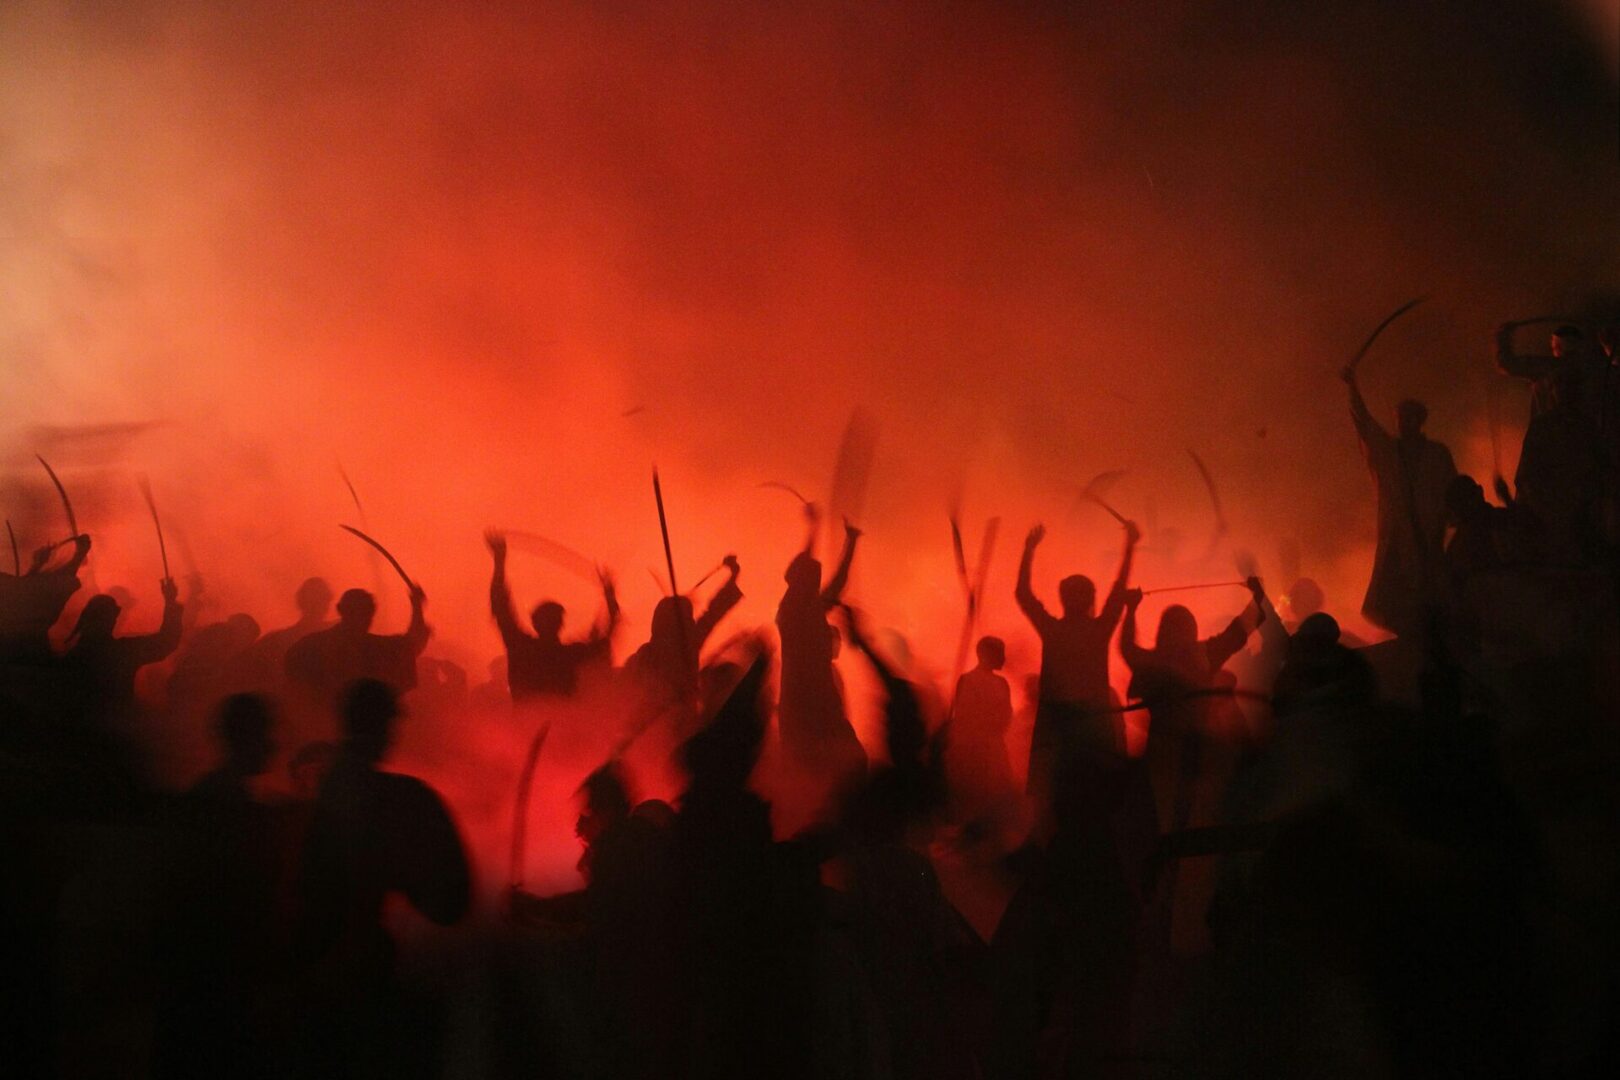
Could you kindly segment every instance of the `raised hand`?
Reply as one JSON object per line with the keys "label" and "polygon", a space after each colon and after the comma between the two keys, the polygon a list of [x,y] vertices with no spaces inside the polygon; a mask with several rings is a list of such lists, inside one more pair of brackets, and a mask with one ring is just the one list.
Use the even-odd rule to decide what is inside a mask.
{"label": "raised hand", "polygon": [[1026,549],[1032,549],[1040,544],[1044,539],[1046,535],[1046,527],[1042,524],[1037,524],[1030,529],[1026,537],[1025,544]]}
{"label": "raised hand", "polygon": [[179,593],[179,586],[172,577],[160,580],[160,590],[165,603],[172,604],[177,601]]}
{"label": "raised hand", "polygon": [[507,553],[507,541],[504,533],[494,529],[487,529],[484,534],[486,544],[496,560],[505,560]]}
{"label": "raised hand", "polygon": [[1123,525],[1126,535],[1127,543],[1134,546],[1140,541],[1142,534],[1140,529],[1136,522],[1128,520]]}

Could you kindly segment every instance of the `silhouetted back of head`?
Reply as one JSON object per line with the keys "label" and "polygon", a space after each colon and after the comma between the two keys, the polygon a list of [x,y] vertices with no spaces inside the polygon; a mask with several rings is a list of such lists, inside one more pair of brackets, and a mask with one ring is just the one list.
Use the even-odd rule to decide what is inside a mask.
{"label": "silhouetted back of head", "polygon": [[1161,615],[1156,638],[1156,649],[1173,653],[1189,651],[1197,642],[1198,629],[1196,618],[1190,610],[1182,605],[1170,605]]}
{"label": "silhouetted back of head", "polygon": [[808,553],[802,551],[792,559],[784,575],[785,582],[792,588],[804,590],[819,591],[821,587],[822,568],[818,560]]}
{"label": "silhouetted back of head", "polygon": [[621,820],[631,814],[632,800],[627,780],[620,765],[614,761],[609,761],[592,772],[579,787],[579,794],[583,797],[586,811],[603,826]]}
{"label": "silhouetted back of head", "polygon": [[99,594],[90,598],[81,611],[72,634],[81,640],[105,639],[111,636],[116,625],[120,612],[119,604],[113,596],[105,594]]}
{"label": "silhouetted back of head", "polygon": [[987,669],[993,671],[999,670],[1006,662],[1004,641],[998,637],[988,635],[980,638],[976,646],[976,653],[979,663]]}
{"label": "silhouetted back of head", "polygon": [[273,715],[270,700],[261,694],[244,693],[227,696],[219,705],[215,719],[215,731],[225,750],[227,767],[244,776],[258,776],[264,772],[274,751],[271,733]]}
{"label": "silhouetted back of head", "polygon": [[654,640],[669,642],[684,639],[684,635],[693,631],[692,601],[684,596],[666,596],[659,600],[653,612],[651,636]]}
{"label": "silhouetted back of head", "polygon": [[302,618],[310,620],[324,619],[332,603],[333,593],[331,587],[322,577],[312,577],[305,580],[299,587],[295,594],[295,602]]}
{"label": "silhouetted back of head", "polygon": [[1318,649],[1337,644],[1341,634],[1341,628],[1334,617],[1324,612],[1317,612],[1304,619],[1295,631],[1294,638],[1304,647],[1311,649]]}
{"label": "silhouetted back of head", "polygon": [[556,639],[560,634],[565,616],[565,608],[559,603],[550,600],[539,603],[531,612],[530,621],[536,635],[543,640]]}
{"label": "silhouetted back of head", "polygon": [[358,588],[346,590],[338,600],[337,609],[342,625],[352,629],[369,630],[376,612],[376,604],[374,598],[368,591]]}
{"label": "silhouetted back of head", "polygon": [[258,622],[252,615],[245,613],[237,613],[229,616],[225,621],[227,648],[232,651],[244,649],[251,645],[259,636],[261,628]]}
{"label": "silhouetted back of head", "polygon": [[1090,616],[1094,614],[1096,588],[1092,580],[1084,575],[1072,575],[1059,582],[1059,598],[1065,617]]}
{"label": "silhouetted back of head", "polygon": [[397,696],[392,688],[379,680],[367,678],[354,681],[345,691],[342,700],[342,719],[345,738],[345,752],[367,761],[378,761],[386,752],[391,741],[393,724],[400,714]]}

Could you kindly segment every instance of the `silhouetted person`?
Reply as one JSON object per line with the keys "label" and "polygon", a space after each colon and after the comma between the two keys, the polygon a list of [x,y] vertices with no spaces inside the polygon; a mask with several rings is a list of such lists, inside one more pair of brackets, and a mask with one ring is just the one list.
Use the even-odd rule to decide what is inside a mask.
{"label": "silhouetted person", "polygon": [[224,699],[216,712],[215,729],[225,760],[187,792],[175,810],[175,852],[162,903],[158,949],[165,978],[157,1018],[155,1074],[162,1077],[269,1076],[270,1032],[264,1028],[264,996],[280,950],[273,910],[278,893],[276,840],[268,810],[257,801],[249,784],[266,771],[273,752],[270,703],[259,695],[241,694]]}
{"label": "silhouetted person", "polygon": [[1508,322],[1498,327],[1496,337],[1496,364],[1501,373],[1526,381],[1531,388],[1531,420],[1552,411],[1562,405],[1593,397],[1594,382],[1602,379],[1601,363],[1589,347],[1580,328],[1570,324],[1560,325],[1551,334],[1548,355],[1529,355],[1517,353],[1513,343],[1514,331],[1524,323]]}
{"label": "silhouetted person", "polygon": [[884,733],[889,762],[874,767],[866,784],[846,797],[840,819],[839,865],[846,880],[844,927],[871,988],[886,1037],[889,1063],[895,1078],[968,1078],[980,1075],[975,1057],[975,1022],[983,1007],[970,982],[985,949],[949,902],[926,852],[935,817],[943,807],[945,788],[934,746],[929,745],[918,690],[872,647],[855,612],[844,608],[847,638],[854,649],[868,660],[884,689]]}
{"label": "silhouetted person", "polygon": [[1206,745],[1212,725],[1210,715],[1223,704],[1217,691],[1232,689],[1230,676],[1223,678],[1222,667],[1239,651],[1266,615],[1259,580],[1252,577],[1248,582],[1254,601],[1216,636],[1200,639],[1195,615],[1183,605],[1170,605],[1161,615],[1154,647],[1148,649],[1139,644],[1136,614],[1143,594],[1137,589],[1127,594],[1124,627],[1120,641],[1122,655],[1131,671],[1130,695],[1149,705],[1149,729],[1144,756],[1154,783],[1160,832],[1177,831],[1188,827]]}
{"label": "silhouetted person", "polygon": [[686,595],[661,597],[654,609],[649,639],[626,660],[624,670],[645,696],[644,706],[652,715],[673,709],[685,715],[695,715],[698,707],[699,685],[699,659],[703,645],[720,621],[743,598],[738,582],[740,566],[734,554],[723,559],[729,576],[708,602],[702,615],[694,619],[692,599]]}
{"label": "silhouetted person", "polygon": [[670,904],[672,858],[669,809],[633,812],[628,778],[614,762],[596,769],[580,787],[583,805],[574,830],[585,847],[578,865],[586,884],[577,907],[593,969],[593,1000],[599,1015],[596,1037],[605,1077],[657,1079],[671,1074],[670,1055],[677,1041],[677,1000],[683,989],[679,982]]}
{"label": "silhouetted person", "polygon": [[1516,506],[1498,507],[1486,502],[1482,487],[1470,476],[1461,473],[1447,486],[1446,499],[1448,521],[1453,530],[1444,550],[1448,576],[1454,588],[1460,586],[1474,575],[1515,563],[1521,563],[1534,556],[1528,525]]}
{"label": "silhouetted person", "polygon": [[611,661],[611,636],[620,614],[612,579],[604,573],[601,580],[607,618],[592,628],[583,640],[563,643],[560,636],[565,614],[562,604],[547,600],[535,606],[530,613],[531,634],[519,625],[506,577],[507,544],[504,535],[493,531],[486,534],[494,565],[490,588],[491,611],[507,651],[507,678],[514,702],[539,697],[570,697],[577,689],[581,670],[588,665],[607,666]]}
{"label": "silhouetted person", "polygon": [[333,627],[307,634],[287,651],[285,666],[290,679],[313,695],[319,705],[328,708],[342,690],[360,678],[382,681],[401,693],[416,687],[416,662],[431,635],[423,614],[425,594],[418,585],[411,587],[411,620],[404,634],[380,635],[369,632],[377,609],[373,596],[365,590],[351,589],[342,594],[337,605],[339,623]]}
{"label": "silhouetted person", "polygon": [[1135,551],[1141,535],[1135,523],[1127,523],[1121,565],[1101,611],[1096,612],[1095,584],[1085,575],[1070,575],[1058,583],[1062,617],[1053,617],[1033,593],[1031,581],[1035,551],[1046,535],[1042,524],[1032,528],[1025,541],[1014,597],[1042,640],[1040,697],[1030,749],[1028,790],[1038,803],[1047,802],[1053,775],[1078,753],[1115,757],[1125,753],[1121,718],[1111,710],[1114,703],[1108,680],[1108,648],[1124,608],[1124,599]]}
{"label": "silhouetted person", "polygon": [[953,792],[976,804],[1001,798],[1012,790],[1013,782],[1005,739],[1012,720],[1010,685],[999,672],[1006,662],[1004,642],[999,637],[985,636],[976,643],[977,666],[962,675],[957,682],[946,744],[946,763]]}
{"label": "silhouetted person", "polygon": [[342,700],[343,745],[339,757],[324,779],[304,850],[300,885],[301,909],[295,946],[315,994],[316,1022],[325,1038],[322,1067],[338,1075],[383,1076],[399,1070],[430,1070],[435,1064],[418,1056],[425,1047],[409,1045],[431,1034],[423,1029],[410,1030],[411,1009],[393,980],[395,946],[382,924],[384,899],[398,894],[430,921],[448,926],[465,916],[470,902],[470,872],[463,843],[449,811],[434,790],[416,778],[381,770],[400,712],[395,690],[378,679],[360,679],[347,687]]}
{"label": "silhouetted person", "polygon": [[821,564],[812,553],[815,517],[811,515],[811,534],[804,550],[795,555],[784,575],[787,587],[777,609],[776,620],[781,642],[778,725],[785,761],[803,783],[817,788],[823,794],[859,775],[866,767],[866,755],[848,720],[833,664],[833,646],[826,617],[828,611],[840,601],[861,532],[846,522],[843,550],[833,576],[823,585]]}
{"label": "silhouetted person", "polygon": [[1344,644],[1338,622],[1330,615],[1319,611],[1304,619],[1289,637],[1287,655],[1272,692],[1273,712],[1279,720],[1291,714],[1328,705],[1366,708],[1376,704],[1376,681],[1370,666],[1360,653]]}
{"label": "silhouetted person", "polygon": [[135,682],[139,668],[161,661],[174,652],[180,640],[183,610],[178,601],[178,588],[171,578],[159,583],[165,604],[160,629],[150,634],[121,637],[113,636],[121,610],[116,600],[104,593],[91,598],[81,611],[71,638],[73,644],[61,660],[67,690],[77,700],[79,715],[87,722],[98,725],[131,715],[136,705]]}
{"label": "silhouetted person", "polygon": [[333,599],[332,587],[321,577],[310,577],[301,583],[294,595],[298,618],[294,624],[263,634],[253,645],[247,658],[258,689],[265,690],[280,686],[284,677],[286,657],[292,647],[309,635],[330,627],[329,615]]}
{"label": "silhouetted person", "polygon": [[681,994],[677,1049],[669,1058],[668,1076],[698,1078],[811,1075],[813,1009],[811,964],[817,882],[814,864],[799,866],[783,845],[773,845],[770,806],[749,789],[749,778],[757,763],[767,724],[761,700],[770,659],[761,651],[714,718],[681,746],[681,761],[689,777],[673,829],[674,905]]}
{"label": "silhouetted person", "polygon": [[55,547],[44,547],[35,552],[30,567],[19,575],[0,573],[0,664],[41,664],[49,662],[54,656],[47,636],[75,591],[80,587],[77,572],[90,550],[91,542],[87,534],[74,537],[72,556],[58,567],[47,567]]}
{"label": "silhouetted person", "polygon": [[1553,334],[1551,356],[1526,357],[1514,355],[1511,346],[1512,323],[1498,330],[1498,363],[1503,372],[1531,380],[1532,408],[1514,479],[1517,502],[1535,519],[1542,536],[1543,555],[1552,562],[1566,565],[1584,562],[1595,553],[1599,528],[1598,516],[1606,455],[1601,433],[1609,371],[1602,355],[1590,347],[1578,327],[1561,325]]}
{"label": "silhouetted person", "polygon": [[1400,637],[1422,634],[1439,586],[1440,556],[1445,527],[1444,493],[1456,470],[1449,450],[1422,433],[1428,410],[1419,401],[1403,400],[1397,407],[1397,435],[1393,436],[1373,418],[1362,397],[1352,368],[1346,368],[1342,375],[1349,389],[1351,414],[1376,488],[1378,530],[1374,566],[1362,610],[1370,621]]}

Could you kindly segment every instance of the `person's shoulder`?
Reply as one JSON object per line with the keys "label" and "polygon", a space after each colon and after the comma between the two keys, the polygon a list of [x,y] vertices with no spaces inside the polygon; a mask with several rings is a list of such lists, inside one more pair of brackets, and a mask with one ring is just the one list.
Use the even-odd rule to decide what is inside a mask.
{"label": "person's shoulder", "polygon": [[445,805],[441,796],[431,785],[421,778],[407,774],[381,771],[374,774],[379,787],[389,799],[416,807],[443,809]]}

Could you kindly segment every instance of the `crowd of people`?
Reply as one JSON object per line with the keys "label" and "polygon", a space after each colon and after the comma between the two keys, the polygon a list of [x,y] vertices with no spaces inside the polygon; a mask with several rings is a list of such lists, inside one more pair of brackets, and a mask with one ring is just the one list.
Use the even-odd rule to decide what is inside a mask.
{"label": "crowd of people", "polygon": [[[1147,641],[1133,567],[1144,530],[1123,517],[1119,570],[1104,592],[1082,574],[1061,578],[1052,611],[1033,584],[1044,527],[1027,532],[1014,597],[1028,624],[979,637],[951,686],[933,686],[877,639],[846,595],[862,532],[849,522],[831,574],[817,557],[820,512],[807,505],[808,538],[787,562],[775,623],[709,643],[743,595],[735,556],[702,607],[682,593],[658,601],[647,642],[621,656],[615,582],[602,574],[603,618],[569,640],[562,605],[543,600],[521,620],[507,573],[507,537],[490,532],[490,613],[505,649],[488,688],[423,655],[432,636],[417,583],[403,633],[377,634],[373,593],[334,590],[317,577],[297,589],[297,621],[266,634],[247,612],[196,626],[167,578],[157,632],[121,636],[115,595],[77,600],[91,535],[48,546],[0,580],[0,793],[6,809],[9,1075],[281,1076],[898,1077],[1589,1075],[1618,1057],[1611,1021],[1620,999],[1620,542],[1620,324],[1558,324],[1545,357],[1519,352],[1520,323],[1498,331],[1497,364],[1532,385],[1532,410],[1513,482],[1459,475],[1448,448],[1425,435],[1426,407],[1403,400],[1385,428],[1346,368],[1351,422],[1373,480],[1379,541],[1361,614],[1391,637],[1367,647],[1343,631],[1308,579],[1274,602],[1252,566],[1242,567],[1247,604],[1211,634],[1185,605],[1170,604]],[[546,896],[513,886],[479,908],[466,841],[445,799],[424,781],[387,768],[403,709],[437,723],[440,699],[490,704],[533,727],[530,774],[558,725],[592,721],[593,702],[613,700],[614,745],[578,788],[579,890]],[[178,794],[154,783],[148,739],[155,725],[209,725],[214,757],[203,777]],[[1019,716],[1004,668],[1012,634],[1039,639],[1026,759],[1009,753]],[[860,665],[883,693],[881,739],[863,741],[852,722],[841,670]],[[431,925],[437,975],[406,963],[390,913],[403,906]],[[675,800],[637,798],[647,745],[683,779]],[[991,918],[966,914],[973,892],[996,897]],[[270,799],[263,778],[278,762],[288,778]]]}

